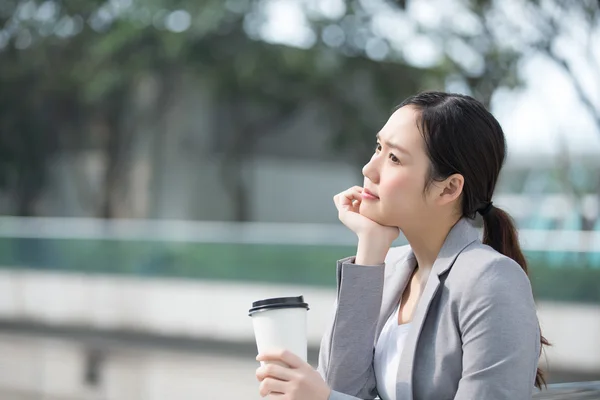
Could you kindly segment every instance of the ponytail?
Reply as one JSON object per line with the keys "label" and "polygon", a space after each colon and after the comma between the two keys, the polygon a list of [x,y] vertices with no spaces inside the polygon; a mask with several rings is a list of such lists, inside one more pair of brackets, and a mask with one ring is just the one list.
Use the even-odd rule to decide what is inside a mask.
{"label": "ponytail", "polygon": [[[500,124],[482,103],[469,96],[442,92],[424,92],[408,98],[402,102],[398,108],[410,105],[418,111],[417,126],[423,138],[427,154],[430,161],[429,175],[423,189],[425,193],[431,183],[436,181],[441,182],[454,174],[461,174],[464,178],[462,193],[462,217],[475,218],[476,211],[480,212],[484,220],[484,234],[483,243],[517,262],[527,274],[527,263],[519,245],[516,228],[510,216],[502,210],[494,207],[490,201],[493,195],[500,172],[506,156],[506,140]],[[539,388],[546,384],[542,371],[538,369],[535,380],[535,386]],[[540,334],[542,347],[550,343]]]}
{"label": "ponytail", "polygon": [[[527,263],[519,244],[517,230],[513,221],[509,214],[489,203],[480,213],[483,217],[484,225],[483,243],[490,246],[502,254],[512,259],[518,263],[528,275],[528,270]],[[535,380],[535,386],[539,389],[546,385],[545,375],[543,370],[538,367]],[[541,347],[551,345],[541,334],[540,328]]]}

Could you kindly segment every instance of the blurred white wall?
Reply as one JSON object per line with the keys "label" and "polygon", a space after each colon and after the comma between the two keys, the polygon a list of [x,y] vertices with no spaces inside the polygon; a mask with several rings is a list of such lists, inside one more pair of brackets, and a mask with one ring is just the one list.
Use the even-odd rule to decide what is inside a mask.
{"label": "blurred white wall", "polygon": [[[252,325],[247,313],[253,301],[264,298],[297,295],[303,294],[310,307],[308,318],[308,345],[317,348],[325,328],[332,315],[335,296],[335,289],[285,285],[274,285],[169,279],[159,279],[71,274],[31,271],[0,271],[0,319],[23,319],[53,326],[68,325],[82,326],[100,329],[117,329],[146,332],[154,334],[191,337],[229,342],[253,342]],[[539,302],[538,312],[543,333],[554,344],[545,350],[550,368],[600,374],[600,305],[568,303]]]}
{"label": "blurred white wall", "polygon": [[246,360],[227,355],[220,356],[197,353],[174,352],[157,349],[114,349],[104,356],[99,372],[97,384],[87,383],[85,373],[89,349],[79,343],[38,337],[22,337],[0,334],[0,397],[4,400],[29,400],[33,399],[58,400],[185,400],[193,399],[206,400],[260,400],[255,372],[259,364],[250,357]]}

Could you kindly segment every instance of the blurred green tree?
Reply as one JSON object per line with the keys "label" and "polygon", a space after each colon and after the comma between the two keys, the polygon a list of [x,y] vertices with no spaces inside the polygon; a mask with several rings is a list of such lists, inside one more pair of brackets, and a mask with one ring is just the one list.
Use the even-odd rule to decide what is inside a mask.
{"label": "blurred green tree", "polygon": [[[114,217],[132,149],[132,128],[127,125],[134,87],[147,76],[158,77],[159,92],[155,107],[160,114],[168,104],[173,81],[183,72],[210,78],[215,98],[222,104],[228,126],[223,154],[223,179],[231,197],[236,200],[236,220],[248,220],[245,182],[241,177],[242,160],[251,156],[253,143],[267,128],[285,123],[300,103],[319,97],[333,112],[329,115],[342,138],[359,138],[365,130],[373,131],[381,121],[373,122],[371,111],[378,109],[364,99],[352,99],[346,87],[353,76],[363,75],[371,81],[372,100],[387,109],[400,96],[418,89],[426,72],[398,63],[377,64],[357,54],[350,56],[331,50],[319,42],[307,50],[269,44],[256,38],[255,33],[261,22],[262,4],[257,1],[204,1],[200,3],[164,0],[152,2],[110,1],[48,1],[42,2],[15,0],[2,3],[0,10],[0,53],[2,60],[0,67],[0,151],[4,152],[0,182],[8,192],[17,194],[15,214],[35,215],[35,201],[47,178],[48,164],[58,152],[102,149],[104,170],[102,189],[99,193],[83,193],[87,201],[94,202],[97,216],[108,218]],[[153,137],[156,154],[160,159],[161,143],[168,130],[166,126]],[[80,188],[88,183],[80,177]],[[160,179],[160,171],[155,173],[153,179]]]}
{"label": "blurred green tree", "polygon": [[[223,182],[235,205],[235,220],[250,219],[247,203],[249,184],[242,176],[244,161],[252,157],[257,139],[294,120],[300,104],[315,102],[326,116],[334,134],[333,148],[354,155],[360,164],[372,152],[372,136],[386,118],[392,106],[406,96],[423,89],[462,88],[489,105],[496,89],[520,85],[517,68],[525,50],[504,44],[493,27],[494,1],[459,1],[457,12],[468,14],[472,30],[446,21],[430,26],[407,20],[405,9],[417,2],[392,1],[380,3],[378,10],[368,1],[344,0],[335,12],[325,12],[318,2],[303,2],[309,31],[306,41],[296,48],[268,43],[261,31],[265,24],[268,2],[255,0],[204,0],[196,3],[188,0],[62,0],[4,0],[0,5],[0,155],[0,185],[14,196],[13,212],[19,215],[35,215],[35,203],[47,179],[48,166],[58,153],[101,150],[104,172],[100,191],[89,190],[86,178],[78,169],[71,171],[85,201],[93,205],[97,216],[107,218],[120,216],[116,206],[127,193],[126,183],[135,142],[132,116],[140,86],[155,81],[156,92],[150,107],[154,115],[164,114],[173,98],[174,88],[182,75],[201,77],[210,83],[211,96],[220,106],[215,121]],[[432,64],[415,66],[401,43],[394,42],[395,30],[410,32],[406,41],[426,37],[442,51]],[[151,177],[154,187],[160,187],[165,160],[163,154],[169,126],[160,126],[150,135],[154,162]],[[399,18],[390,35],[382,33],[380,17],[388,14]]]}

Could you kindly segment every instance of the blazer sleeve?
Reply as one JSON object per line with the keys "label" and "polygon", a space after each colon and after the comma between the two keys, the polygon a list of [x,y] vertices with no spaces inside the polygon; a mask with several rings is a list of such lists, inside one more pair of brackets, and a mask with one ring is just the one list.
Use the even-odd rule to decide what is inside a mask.
{"label": "blazer sleeve", "polygon": [[373,266],[364,266],[353,264],[354,257],[338,261],[337,270],[337,295],[334,315],[322,339],[319,354],[319,363],[317,369],[332,391],[330,400],[354,400],[359,399],[368,400],[375,399],[377,395],[375,376],[373,365],[375,333],[382,301],[384,278],[384,264]]}
{"label": "blazer sleeve", "polygon": [[477,275],[476,279],[464,287],[470,287],[461,297],[459,309],[459,324],[462,338],[463,360],[463,369],[455,400],[479,399],[496,400],[508,400],[531,399],[540,352],[540,330],[529,279],[519,265],[511,259],[502,258],[487,266]]}

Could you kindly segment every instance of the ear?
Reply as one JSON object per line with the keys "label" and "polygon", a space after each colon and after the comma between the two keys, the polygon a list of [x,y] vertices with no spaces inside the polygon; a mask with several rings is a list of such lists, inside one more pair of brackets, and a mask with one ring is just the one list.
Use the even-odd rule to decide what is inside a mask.
{"label": "ear", "polygon": [[464,177],[460,174],[453,174],[443,181],[438,183],[439,193],[437,201],[439,205],[443,205],[448,204],[458,199],[461,195],[463,190],[464,184]]}

